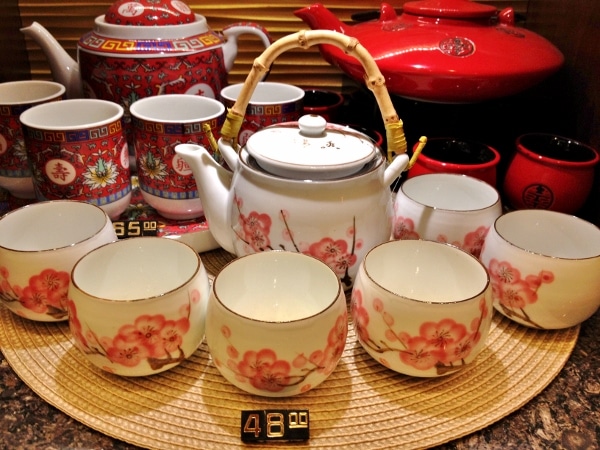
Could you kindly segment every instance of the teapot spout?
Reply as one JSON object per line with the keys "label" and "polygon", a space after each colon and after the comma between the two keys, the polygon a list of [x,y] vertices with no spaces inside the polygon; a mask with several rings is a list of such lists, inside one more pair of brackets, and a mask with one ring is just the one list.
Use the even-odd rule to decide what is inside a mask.
{"label": "teapot spout", "polygon": [[175,152],[182,157],[191,169],[197,185],[199,195],[211,233],[219,245],[228,252],[235,253],[230,223],[229,200],[233,174],[218,164],[204,147],[193,144],[180,144],[175,147]]}
{"label": "teapot spout", "polygon": [[393,183],[395,179],[399,177],[402,172],[408,167],[409,161],[409,157],[406,153],[395,156],[394,158],[389,164],[384,173],[384,185],[389,186]]}
{"label": "teapot spout", "polygon": [[341,21],[328,9],[322,3],[317,3],[297,10],[293,14],[301,19],[312,29],[324,29],[336,31],[345,34],[352,35],[348,32],[350,28]]}
{"label": "teapot spout", "polygon": [[83,97],[83,92],[78,63],[67,53],[49,31],[37,22],[34,22],[28,27],[21,28],[21,32],[35,41],[41,48],[48,60],[53,78],[59,83],[64,85],[66,89],[66,96],[69,98],[79,98]]}

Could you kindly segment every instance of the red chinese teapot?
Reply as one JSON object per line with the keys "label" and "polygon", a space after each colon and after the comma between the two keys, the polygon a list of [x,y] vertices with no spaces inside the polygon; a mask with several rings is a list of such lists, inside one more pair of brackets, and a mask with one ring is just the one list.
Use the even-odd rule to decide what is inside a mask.
{"label": "red chinese teapot", "polygon": [[[559,69],[564,61],[563,54],[544,38],[528,30],[515,26],[513,8],[507,8],[498,12],[495,7],[465,0],[423,0],[406,2],[399,16],[391,5],[382,2],[379,19],[352,25],[344,24],[320,3],[295,11],[295,15],[307,23],[310,28],[334,30],[355,38],[370,52],[385,78],[388,90],[393,94],[424,101],[466,103],[498,98],[515,94],[535,85]],[[320,50],[325,59],[359,82],[363,83],[363,70],[356,61],[342,50],[330,45],[321,45]]]}
{"label": "red chinese teapot", "polygon": [[108,10],[106,14],[96,18],[94,29],[80,38],[78,45],[78,62],[74,61],[47,30],[36,22],[21,31],[34,39],[46,54],[54,79],[67,87],[67,97],[88,97],[105,99],[121,104],[125,109],[125,123],[129,122],[129,106],[140,98],[163,94],[176,93],[198,94],[217,99],[221,89],[227,85],[227,74],[231,69],[238,50],[237,39],[241,34],[253,34],[260,38],[266,49],[271,41],[266,31],[255,23],[237,23],[226,27],[220,34],[210,29],[204,16],[192,12],[188,5],[179,0],[118,0]]}

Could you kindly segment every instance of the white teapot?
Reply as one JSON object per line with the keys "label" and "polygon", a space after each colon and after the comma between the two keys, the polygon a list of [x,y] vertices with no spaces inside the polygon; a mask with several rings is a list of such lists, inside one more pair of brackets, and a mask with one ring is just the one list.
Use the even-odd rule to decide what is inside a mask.
{"label": "white teapot", "polygon": [[[377,74],[368,81],[386,113],[384,117],[392,145],[399,146],[402,154],[390,155],[390,164],[377,145],[364,134],[339,125],[327,124],[323,117],[312,115],[303,116],[299,121],[274,125],[255,132],[242,149],[237,151],[235,137],[253,89],[261,76],[251,72],[236,103],[229,113],[218,143],[218,148],[231,172],[215,162],[206,149],[193,144],[180,144],[175,150],[192,168],[210,230],[217,242],[226,250],[238,256],[268,250],[281,249],[309,254],[325,262],[338,274],[345,288],[351,287],[361,261],[368,250],[390,238],[393,210],[390,185],[409,164],[402,126],[395,112],[376,66],[367,62],[366,66]],[[267,49],[253,66],[267,69],[274,51],[298,41],[302,47],[310,45],[312,39],[350,48],[350,43],[361,58],[368,60],[369,54],[355,42],[346,42],[350,38],[332,31],[308,31],[294,34],[281,39]]]}

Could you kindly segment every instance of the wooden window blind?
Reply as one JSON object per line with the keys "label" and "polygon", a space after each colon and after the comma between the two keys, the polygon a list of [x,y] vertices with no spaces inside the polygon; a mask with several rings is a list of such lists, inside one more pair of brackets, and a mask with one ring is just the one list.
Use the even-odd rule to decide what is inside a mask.
{"label": "wooden window blind", "polygon": [[[217,32],[234,22],[249,21],[255,22],[266,28],[273,40],[308,27],[293,14],[295,10],[313,3],[313,1],[295,2],[284,1],[259,3],[255,1],[243,0],[196,3],[192,0],[187,3],[196,12],[205,16],[210,27]],[[75,59],[77,42],[83,34],[92,29],[94,17],[105,13],[112,1],[84,0],[18,0],[22,23],[24,27],[35,21],[46,27]],[[346,83],[351,83],[340,70],[324,61],[315,47],[307,50],[295,49],[281,55],[273,64],[269,80],[295,84],[301,87],[316,86],[341,90]],[[262,51],[262,45],[257,38],[250,36],[242,36],[235,64],[229,75],[229,83],[242,82],[250,70],[253,61]],[[377,0],[350,1],[346,0],[331,0],[323,2],[340,20],[351,23],[351,16],[356,13],[379,9],[381,2]],[[25,42],[33,79],[51,79],[50,71],[45,57],[37,45],[29,39]],[[482,2],[501,8],[511,5],[522,18],[526,15],[528,0],[498,0]],[[398,2],[388,2],[399,9],[406,0]]]}

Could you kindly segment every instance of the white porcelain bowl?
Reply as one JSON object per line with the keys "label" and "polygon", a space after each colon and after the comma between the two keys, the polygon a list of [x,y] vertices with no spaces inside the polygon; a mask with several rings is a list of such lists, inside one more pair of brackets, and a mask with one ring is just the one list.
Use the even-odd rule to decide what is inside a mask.
{"label": "white porcelain bowl", "polygon": [[489,184],[476,178],[467,175],[440,173],[420,175],[406,180],[401,186],[395,198],[394,209],[393,239],[423,239],[450,243],[467,251],[477,257],[480,253],[485,237],[494,220],[503,213],[500,197],[496,189]]}
{"label": "white porcelain bowl", "polygon": [[31,204],[5,214],[0,220],[0,298],[3,304],[15,313],[28,319],[47,322],[67,320],[66,302],[71,270],[80,257],[97,247],[118,240],[108,215],[100,208],[88,203],[65,200],[58,200]]}
{"label": "white porcelain bowl", "polygon": [[214,363],[226,380],[246,392],[267,397],[286,397],[306,392],[323,382],[337,366],[345,345],[348,325],[345,296],[339,280],[333,271],[316,258],[294,252],[270,251],[244,256],[233,261],[218,274],[213,285],[207,313],[206,339]]}
{"label": "white porcelain bowl", "polygon": [[498,218],[486,239],[480,258],[489,271],[494,295],[494,306],[500,312],[518,323],[535,328],[558,329],[574,326],[589,318],[600,307],[600,229],[587,221],[571,215],[552,211],[532,209],[509,212]]}
{"label": "white porcelain bowl", "polygon": [[72,270],[68,304],[70,329],[76,345],[92,364],[108,372],[126,376],[141,376],[155,374],[172,368],[194,353],[204,338],[206,307],[210,288],[207,274],[198,254],[189,246],[178,241],[156,237],[135,237],[105,245],[87,254],[78,261]]}
{"label": "white porcelain bowl", "polygon": [[351,313],[358,340],[367,353],[384,366],[403,374],[420,377],[436,377],[457,372],[472,363],[484,347],[490,328],[493,309],[489,277],[483,265],[472,255],[451,245],[433,241],[417,240],[397,240],[384,243],[372,249],[362,262],[353,288],[351,302]]}

